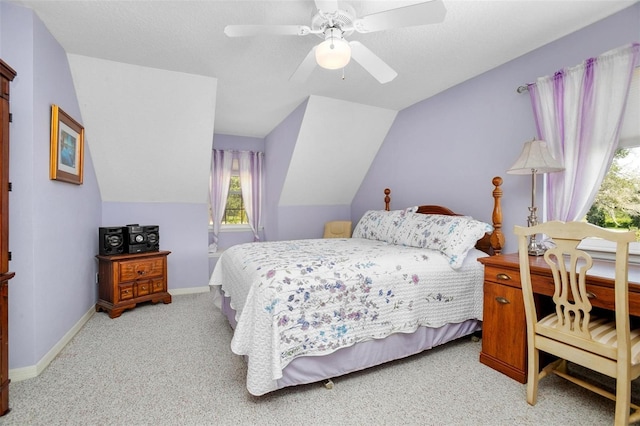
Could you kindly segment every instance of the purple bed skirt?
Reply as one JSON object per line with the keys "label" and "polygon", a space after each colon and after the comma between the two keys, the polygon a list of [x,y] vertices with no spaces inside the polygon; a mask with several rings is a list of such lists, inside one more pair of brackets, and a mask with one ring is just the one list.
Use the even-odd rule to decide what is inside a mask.
{"label": "purple bed skirt", "polygon": [[[413,333],[395,333],[383,339],[365,341],[323,356],[307,356],[299,357],[291,361],[283,371],[283,377],[278,380],[278,389],[290,386],[312,383],[329,379],[416,354],[434,347],[471,334],[481,329],[482,322],[478,320],[468,320],[461,323],[448,324],[438,328],[421,327]],[[227,318],[233,329],[236,325],[235,312],[230,306],[228,297],[222,296],[222,311]]]}

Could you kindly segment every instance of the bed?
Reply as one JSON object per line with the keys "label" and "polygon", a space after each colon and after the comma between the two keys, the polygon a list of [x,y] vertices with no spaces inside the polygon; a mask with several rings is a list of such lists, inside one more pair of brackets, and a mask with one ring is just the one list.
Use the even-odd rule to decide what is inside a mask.
{"label": "bed", "polygon": [[427,205],[398,210],[390,210],[390,191],[385,189],[385,209],[367,211],[355,226],[352,238],[320,239],[262,242],[236,245],[224,251],[215,267],[210,280],[217,307],[221,309],[234,329],[231,350],[247,360],[247,390],[256,397],[286,387],[329,380],[342,375],[412,355],[474,333],[482,328],[483,267],[477,258],[500,253],[504,240],[501,230],[502,217],[500,205],[502,179],[497,176],[494,180],[492,225],[456,213],[443,206]]}

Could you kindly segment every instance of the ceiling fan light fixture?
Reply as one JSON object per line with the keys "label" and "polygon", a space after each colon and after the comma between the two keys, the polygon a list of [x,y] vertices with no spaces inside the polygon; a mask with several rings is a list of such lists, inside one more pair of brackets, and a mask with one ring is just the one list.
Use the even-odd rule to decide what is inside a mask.
{"label": "ceiling fan light fixture", "polygon": [[341,32],[339,37],[334,37],[333,33],[333,29],[329,29],[326,34],[326,39],[316,47],[315,52],[316,62],[320,67],[331,70],[343,68],[348,64],[351,58],[351,48],[348,42],[343,38]]}

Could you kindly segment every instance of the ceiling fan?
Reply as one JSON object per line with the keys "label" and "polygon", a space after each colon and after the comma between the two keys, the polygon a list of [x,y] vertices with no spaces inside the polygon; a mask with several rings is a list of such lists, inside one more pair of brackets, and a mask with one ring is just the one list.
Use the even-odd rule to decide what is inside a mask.
{"label": "ceiling fan", "polygon": [[337,69],[344,68],[352,58],[382,84],[392,81],[398,75],[395,71],[370,50],[357,40],[348,42],[344,39],[354,32],[367,33],[402,27],[440,23],[447,13],[442,0],[432,0],[358,17],[350,5],[338,5],[338,0],[315,0],[317,11],[312,17],[310,25],[228,25],[223,32],[229,37],[238,37],[264,35],[292,35],[303,36],[314,34],[325,40],[312,48],[291,76],[289,80],[301,82],[306,80],[315,68],[316,64],[327,69]]}

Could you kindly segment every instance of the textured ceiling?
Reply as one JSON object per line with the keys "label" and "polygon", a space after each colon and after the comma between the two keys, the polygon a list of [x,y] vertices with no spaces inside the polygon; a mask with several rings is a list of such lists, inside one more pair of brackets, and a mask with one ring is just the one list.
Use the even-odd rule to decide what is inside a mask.
{"label": "textured ceiling", "polygon": [[[215,133],[263,137],[311,94],[395,110],[400,110],[627,7],[636,1],[594,0],[541,1],[537,0],[444,0],[447,13],[443,23],[364,34],[353,33],[348,39],[360,41],[398,72],[398,77],[390,83],[380,84],[356,63],[352,61],[343,72],[317,68],[305,83],[292,83],[288,79],[311,48],[322,40],[314,36],[268,36],[245,38],[227,38],[222,31],[227,24],[309,24],[315,6],[313,1],[298,0],[280,1],[223,1],[157,0],[135,1],[97,0],[17,0],[13,2],[32,8],[67,52],[132,64],[218,78],[215,125]],[[395,7],[413,4],[419,1],[370,1],[348,1],[359,17]]]}

